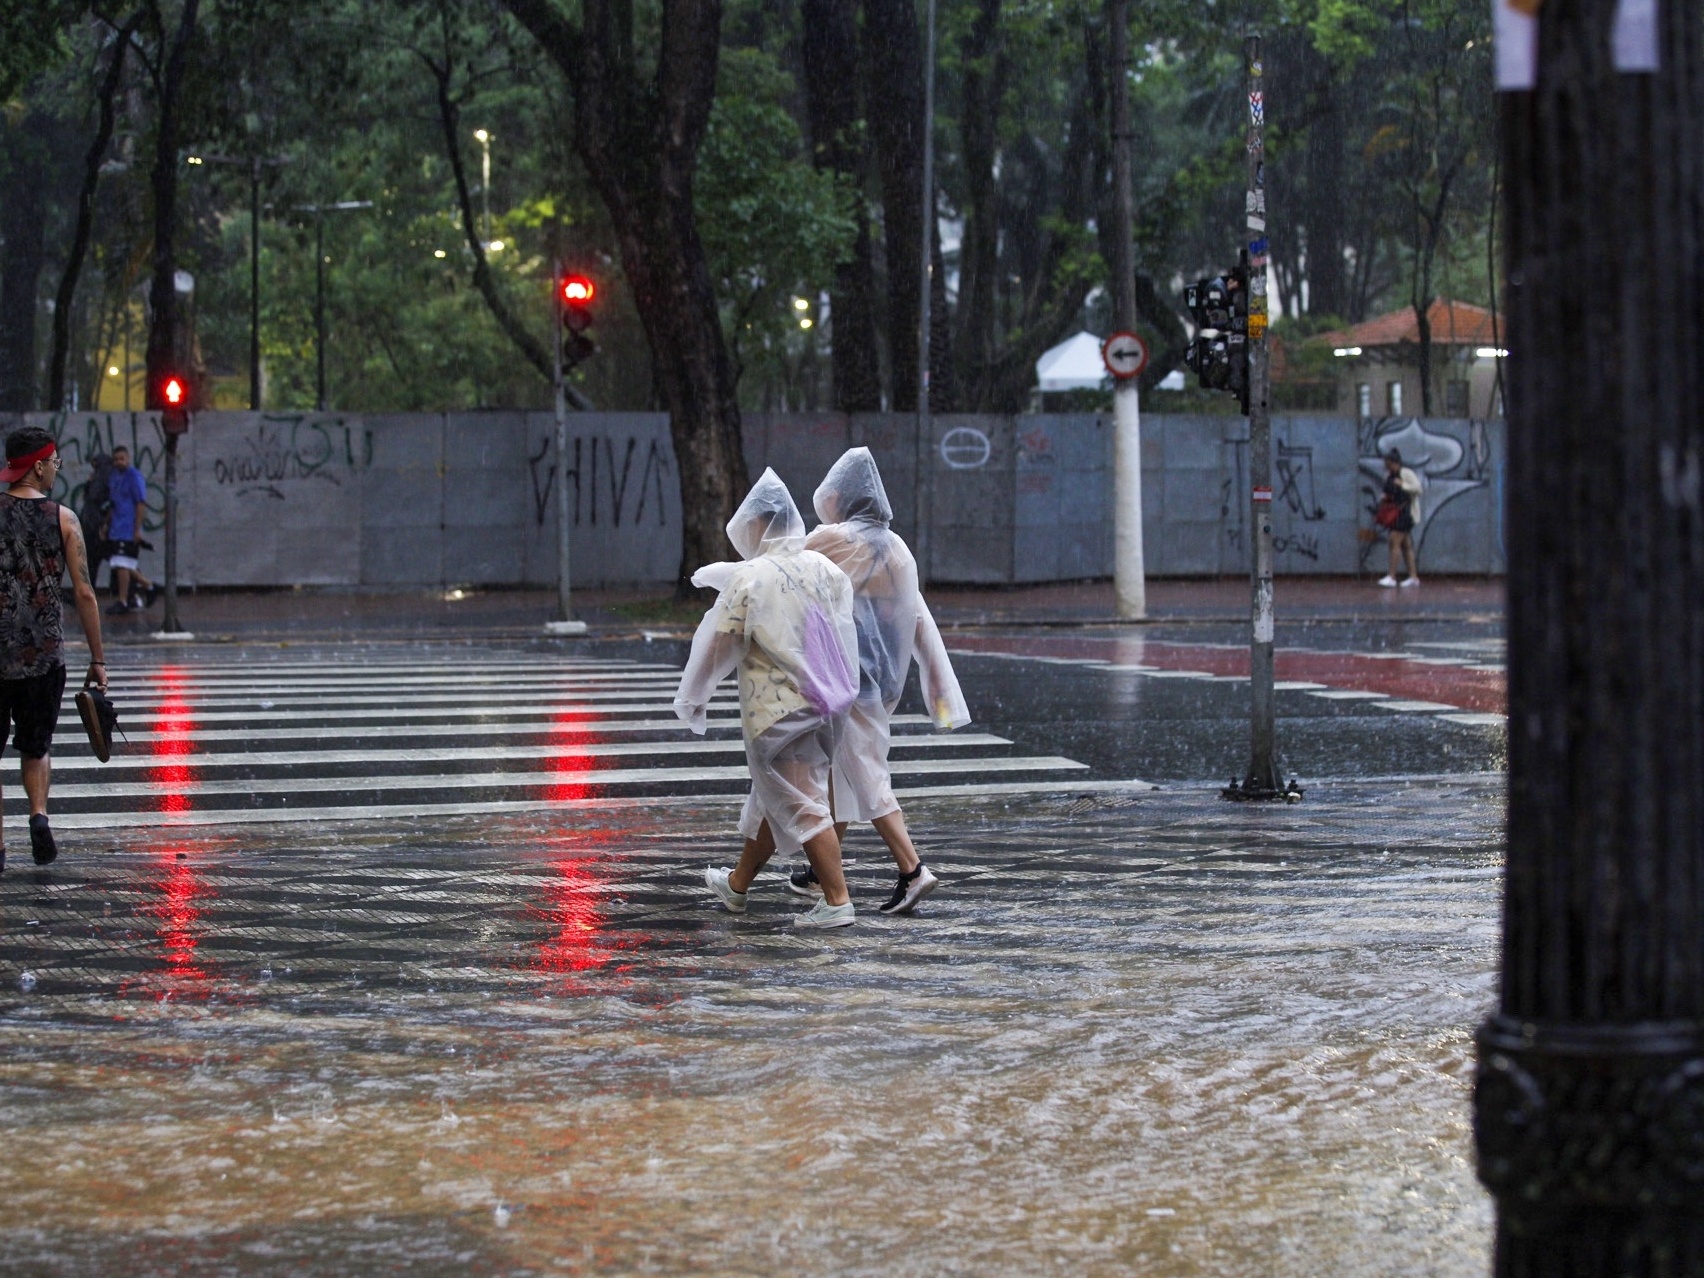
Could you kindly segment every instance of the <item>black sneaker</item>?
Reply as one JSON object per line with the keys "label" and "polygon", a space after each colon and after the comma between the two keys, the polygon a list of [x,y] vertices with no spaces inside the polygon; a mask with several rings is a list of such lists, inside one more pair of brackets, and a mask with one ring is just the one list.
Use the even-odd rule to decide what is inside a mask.
{"label": "black sneaker", "polygon": [[121,601],[117,601],[105,609],[105,615],[112,616],[128,615],[131,609],[128,603]]}
{"label": "black sneaker", "polygon": [[882,914],[909,913],[921,899],[930,893],[938,885],[939,879],[920,861],[912,874],[899,876],[893,893],[888,900],[878,907]]}
{"label": "black sneaker", "polygon": [[118,730],[116,709],[104,691],[91,685],[79,691],[74,699],[93,752],[98,760],[104,763],[110,759],[114,731]]}
{"label": "black sneaker", "polygon": [[799,895],[809,898],[819,898],[823,896],[823,890],[815,875],[813,868],[807,862],[803,867],[792,871],[789,877],[789,889]]}
{"label": "black sneaker", "polygon": [[36,864],[43,865],[51,863],[57,857],[57,849],[48,818],[44,813],[29,817],[32,856]]}

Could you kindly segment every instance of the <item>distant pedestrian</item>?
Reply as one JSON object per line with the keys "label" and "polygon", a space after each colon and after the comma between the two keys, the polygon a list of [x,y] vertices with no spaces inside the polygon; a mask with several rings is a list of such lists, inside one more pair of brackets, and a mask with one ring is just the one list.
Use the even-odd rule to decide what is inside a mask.
{"label": "distant pedestrian", "polygon": [[[90,582],[84,537],[74,512],[48,499],[61,463],[53,437],[40,427],[24,427],[10,433],[5,441],[6,463],[0,482],[9,486],[0,496],[0,750],[11,733],[21,760],[22,781],[28,800],[32,857],[37,864],[49,864],[58,854],[46,811],[51,769],[49,753],[65,684],[61,574],[69,572],[77,614],[92,655],[86,680],[104,690],[107,680],[97,598]],[[0,870],[4,865],[4,846],[0,839]]]}
{"label": "distant pedestrian", "polygon": [[[901,538],[891,530],[892,510],[873,455],[861,446],[847,451],[831,468],[814,495],[815,512],[823,522],[807,539],[806,546],[823,554],[843,570],[852,582],[860,672],[860,689],[837,747],[833,777],[833,805],[837,836],[843,839],[848,822],[869,821],[885,842],[899,869],[894,892],[879,908],[883,914],[906,913],[937,886],[938,880],[919,857],[892,789],[889,762],[891,717],[899,702],[914,657],[919,667],[924,704],[939,731],[969,724],[970,716],[940,634],[920,593],[915,559]],[[791,873],[792,889],[805,896],[823,891],[808,864]]]}
{"label": "distant pedestrian", "polygon": [[[1404,465],[1400,452],[1393,448],[1385,456],[1386,475],[1381,496],[1379,522],[1387,527],[1389,554],[1389,572],[1377,583],[1382,587],[1414,587],[1420,584],[1413,530],[1420,521],[1422,484],[1416,472]],[[1399,581],[1397,575],[1405,558],[1408,575]]]}
{"label": "distant pedestrian", "polygon": [[793,922],[800,928],[830,928],[853,924],[856,915],[847,891],[829,798],[830,772],[837,738],[858,688],[852,589],[846,575],[826,558],[805,548],[805,525],[788,491],[773,470],[765,471],[727,525],[727,535],[745,562],[714,565],[694,576],[695,584],[714,584],[720,594],[698,628],[674,704],[675,713],[697,733],[706,732],[706,709],[718,684],[737,667],[742,727],[752,787],[738,826],[746,841],[733,869],[708,868],[706,884],[729,912],[744,914],[751,882],[776,849],[805,852],[822,883],[824,898]]}
{"label": "distant pedestrian", "polygon": [[157,587],[142,575],[139,566],[140,536],[146,514],[147,484],[140,472],[132,465],[128,448],[119,444],[112,452],[112,470],[108,480],[109,513],[105,537],[111,544],[110,560],[117,573],[118,598],[106,611],[112,615],[141,610],[155,602],[159,592]]}

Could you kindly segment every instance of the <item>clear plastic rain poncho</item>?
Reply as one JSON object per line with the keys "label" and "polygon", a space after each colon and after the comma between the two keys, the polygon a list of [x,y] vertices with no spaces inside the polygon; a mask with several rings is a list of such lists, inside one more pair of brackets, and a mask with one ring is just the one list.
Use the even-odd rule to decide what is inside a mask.
{"label": "clear plastic rain poncho", "polygon": [[713,565],[694,575],[695,585],[715,584],[720,593],[697,630],[674,704],[675,713],[701,735],[706,729],[706,708],[717,685],[737,667],[742,725],[753,787],[740,823],[741,833],[752,838],[767,818],[779,850],[792,853],[832,823],[828,800],[829,769],[837,735],[858,688],[852,590],[846,575],[821,555],[806,549],[803,520],[782,480],[770,469],[765,471],[727,525],[728,537],[745,562]]}
{"label": "clear plastic rain poncho", "polygon": [[890,718],[900,698],[912,658],[918,662],[924,700],[939,731],[969,724],[971,718],[936,624],[919,592],[916,562],[902,539],[891,531],[892,510],[876,464],[868,448],[851,448],[832,466],[814,495],[813,504],[822,523],[805,543],[837,564],[852,582],[860,678],[859,691],[839,743],[834,770],[834,811],[838,821],[868,821],[899,810],[889,775]]}

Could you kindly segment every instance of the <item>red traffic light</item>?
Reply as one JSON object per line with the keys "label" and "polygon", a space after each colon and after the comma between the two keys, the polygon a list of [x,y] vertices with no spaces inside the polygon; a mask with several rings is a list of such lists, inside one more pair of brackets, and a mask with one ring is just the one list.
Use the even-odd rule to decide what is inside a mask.
{"label": "red traffic light", "polygon": [[187,394],[187,390],[183,381],[174,374],[166,378],[162,386],[162,397],[166,405],[173,408],[184,406]]}
{"label": "red traffic light", "polygon": [[570,306],[582,307],[591,302],[596,295],[596,286],[591,279],[583,275],[568,275],[561,282],[561,292],[563,301]]}

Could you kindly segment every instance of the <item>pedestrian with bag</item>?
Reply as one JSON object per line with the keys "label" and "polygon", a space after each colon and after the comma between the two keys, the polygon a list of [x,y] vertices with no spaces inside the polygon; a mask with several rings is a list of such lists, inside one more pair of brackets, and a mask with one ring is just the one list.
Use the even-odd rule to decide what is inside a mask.
{"label": "pedestrian with bag", "polygon": [[830,770],[837,738],[859,687],[851,585],[844,573],[821,555],[806,549],[804,522],[786,487],[772,469],[766,469],[727,525],[727,535],[744,562],[711,565],[694,575],[694,584],[716,588],[719,596],[698,628],[674,703],[675,713],[698,734],[706,732],[708,704],[718,684],[737,668],[742,728],[752,786],[738,825],[745,844],[733,869],[707,868],[706,885],[730,913],[745,914],[750,883],[776,850],[805,852],[823,886],[823,899],[793,921],[800,928],[830,928],[851,925],[856,916],[847,891],[829,798]]}
{"label": "pedestrian with bag", "polygon": [[[1385,456],[1386,476],[1378,506],[1375,510],[1375,523],[1386,529],[1389,549],[1389,571],[1378,583],[1380,587],[1415,587],[1420,584],[1413,530],[1421,519],[1421,494],[1424,486],[1416,472],[1404,465],[1400,452],[1393,448]],[[1397,575],[1405,558],[1408,575],[1399,581]]]}
{"label": "pedestrian with bag", "polygon": [[[28,426],[12,431],[5,440],[6,465],[0,476],[6,490],[0,493],[0,750],[10,734],[20,757],[23,787],[28,798],[31,851],[36,865],[50,864],[58,854],[47,812],[51,767],[49,754],[65,685],[61,576],[69,573],[76,612],[92,656],[84,683],[104,693],[107,683],[98,601],[90,581],[86,547],[79,521],[72,511],[48,498],[61,465],[55,441],[45,429]],[[0,869],[4,868],[4,845],[0,839]]]}
{"label": "pedestrian with bag", "polygon": [[[893,514],[875,459],[867,447],[848,450],[831,468],[814,494],[813,505],[821,522],[805,543],[839,566],[852,582],[859,668],[859,690],[838,743],[834,762],[832,800],[837,837],[843,839],[849,822],[871,822],[896,862],[899,877],[891,895],[878,909],[885,914],[909,913],[939,882],[918,855],[892,787],[889,764],[890,722],[903,691],[913,659],[918,663],[924,705],[939,732],[967,725],[971,717],[938,629],[919,590],[917,566],[908,546],[890,527]],[[822,887],[808,864],[790,875],[791,888],[802,895],[819,895]]]}

